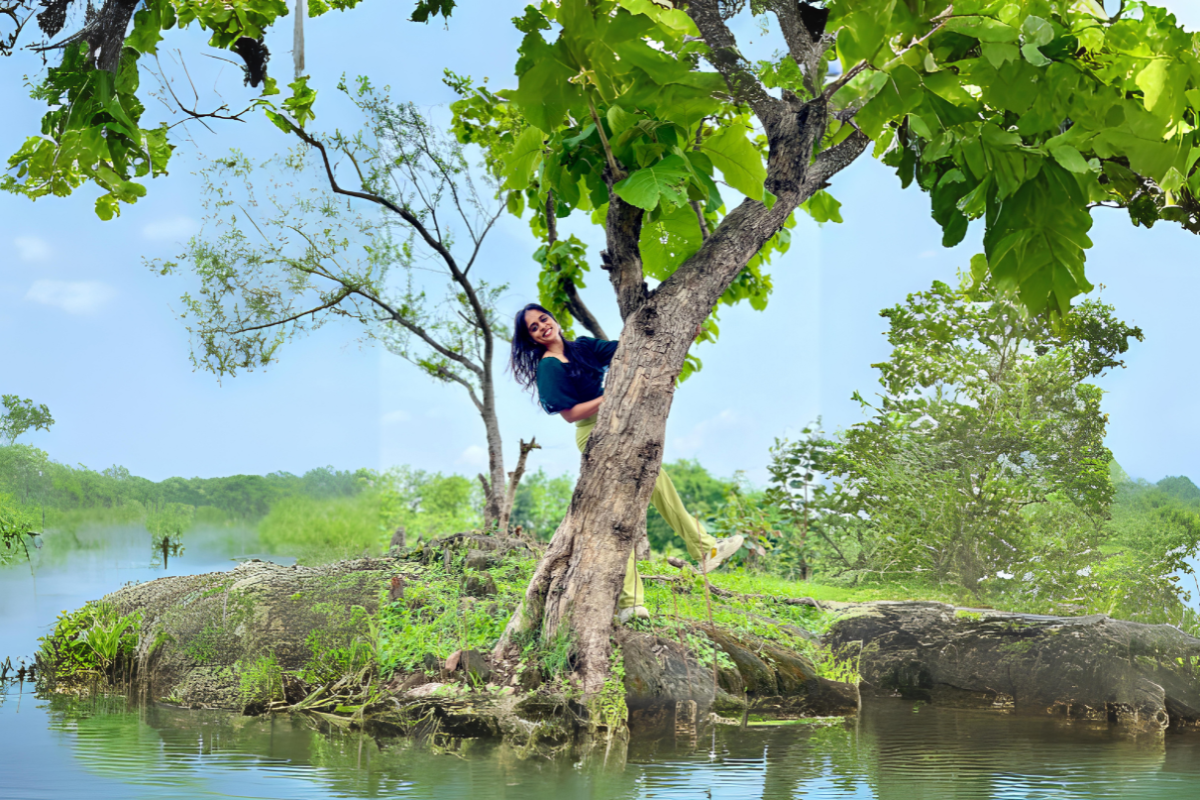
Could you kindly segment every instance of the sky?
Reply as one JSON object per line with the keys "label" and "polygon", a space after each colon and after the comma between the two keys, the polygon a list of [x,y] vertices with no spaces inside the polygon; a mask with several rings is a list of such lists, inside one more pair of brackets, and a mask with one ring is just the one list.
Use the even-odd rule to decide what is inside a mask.
{"label": "sky", "polygon": [[[180,296],[196,288],[186,277],[159,277],[147,263],[176,256],[202,225],[197,168],[234,147],[263,160],[291,144],[263,117],[248,114],[246,123],[183,124],[169,175],[149,182],[148,196],[105,223],[91,210],[98,190],[85,186],[68,198],[27,199],[0,193],[0,389],[48,405],[57,421],[51,430],[22,436],[58,461],[101,469],[117,463],[148,479],[303,471],[320,466],[350,469],[407,464],[424,470],[473,474],[487,463],[483,425],[461,389],[434,382],[382,348],[361,344],[358,330],[334,323],[282,348],[277,365],[222,380],[191,366],[191,343],[180,317]],[[887,359],[886,324],[877,313],[938,280],[950,282],[982,246],[978,223],[959,247],[944,249],[925,194],[901,189],[893,171],[865,156],[835,178],[831,191],[842,202],[844,223],[820,226],[801,217],[790,251],[772,264],[775,291],[765,313],[743,308],[721,310],[721,342],[694,348],[705,367],[678,390],[669,422],[666,459],[695,458],[720,477],[741,470],[759,485],[766,483],[770,445],[821,417],[827,431],[842,428],[862,419],[851,392],[873,393],[878,383],[870,364]],[[1134,228],[1123,211],[1096,211],[1087,274],[1124,320],[1142,327],[1147,339],[1130,350],[1126,367],[1100,379],[1109,420],[1108,445],[1129,474],[1151,480],[1180,473],[1200,479],[1200,417],[1193,412],[1200,384],[1195,364],[1200,241],[1174,225]],[[340,77],[366,74],[444,125],[455,96],[440,80],[446,67],[500,89],[511,85],[519,34],[509,22],[523,2],[462,0],[448,26],[408,24],[409,0],[366,0],[355,11],[308,21],[307,67],[319,94],[312,131],[355,130],[362,120],[334,89]],[[203,32],[186,30],[167,39],[158,64],[185,100],[191,99],[190,74],[200,108],[244,104],[254,96],[234,66],[206,57]],[[535,436],[542,446],[529,466],[555,474],[579,470],[573,430],[558,417],[547,417],[505,375],[498,386],[500,420],[510,466],[520,439]],[[535,241],[523,221],[505,216],[487,244],[479,270],[510,287],[500,302],[505,318],[536,297]],[[6,79],[0,83],[0,151],[12,154],[37,128],[43,110],[18,76],[37,77],[42,62],[27,52],[0,61]],[[617,309],[603,274],[597,270],[583,295],[609,333],[619,329]],[[291,22],[268,34],[274,75],[291,76]],[[1200,0],[1164,1],[1187,28],[1200,31]],[[586,241],[594,264],[602,231],[572,219],[563,228]],[[749,24],[738,31],[750,54],[775,47]],[[160,101],[150,100],[144,123],[181,121]]]}

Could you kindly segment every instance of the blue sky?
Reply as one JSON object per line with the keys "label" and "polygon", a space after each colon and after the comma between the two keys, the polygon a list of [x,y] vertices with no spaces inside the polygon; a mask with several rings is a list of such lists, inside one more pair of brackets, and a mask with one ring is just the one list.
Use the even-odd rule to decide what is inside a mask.
{"label": "blue sky", "polygon": [[[345,469],[409,464],[426,469],[472,474],[483,465],[483,426],[462,391],[432,382],[392,354],[358,343],[354,329],[333,324],[284,348],[277,366],[222,381],[192,368],[177,298],[194,287],[185,279],[154,276],[144,260],[172,257],[199,227],[198,181],[192,173],[203,161],[236,146],[261,159],[291,144],[264,119],[250,115],[248,123],[214,124],[215,134],[190,124],[192,141],[181,140],[169,176],[150,182],[148,197],[111,222],[100,222],[91,210],[97,191],[87,186],[70,198],[27,199],[0,194],[0,390],[48,404],[57,421],[52,431],[24,437],[59,461],[100,469],[116,463],[150,479],[306,470],[323,464]],[[978,226],[957,249],[943,249],[924,194],[901,190],[893,173],[864,157],[833,181],[846,223],[820,227],[802,218],[791,251],[774,264],[775,292],[767,311],[723,310],[721,343],[696,348],[706,367],[678,391],[668,428],[667,460],[694,456],[720,476],[743,470],[761,484],[772,439],[794,433],[820,414],[831,431],[860,419],[851,391],[873,392],[876,379],[869,365],[888,356],[879,310],[938,280],[949,281],[980,247]],[[1098,211],[1088,273],[1123,318],[1144,328],[1147,340],[1129,353],[1128,367],[1103,378],[1111,448],[1130,474],[1154,480],[1171,473],[1200,477],[1200,420],[1192,411],[1198,386],[1194,365],[1199,240],[1171,225],[1134,229],[1123,212]],[[501,87],[511,85],[518,35],[509,22],[523,3],[463,0],[449,27],[405,23],[410,1],[367,0],[356,11],[309,21],[307,68],[321,93],[312,130],[354,129],[360,121],[332,89],[341,75],[366,74],[443,122],[453,95],[440,81],[445,66]],[[555,473],[578,470],[572,430],[559,418],[545,416],[507,379],[499,385],[501,421],[510,462],[518,440],[535,435],[544,446],[530,465]],[[179,88],[187,86],[173,50],[179,47],[203,104],[243,103],[252,96],[236,67],[203,57],[203,35],[195,31],[170,36],[160,62]],[[480,270],[511,287],[502,304],[507,313],[536,298],[535,243],[522,221],[507,217],[489,243]],[[4,61],[0,150],[11,154],[36,128],[43,109],[14,76],[39,73],[40,60],[22,53]],[[584,295],[609,332],[619,329],[615,304],[601,272]],[[289,76],[291,33],[288,23],[268,37],[274,75]],[[1199,0],[1165,2],[1190,29],[1200,29]],[[566,226],[587,241],[594,262],[601,234],[580,221]],[[148,118],[175,121],[160,102],[149,102]],[[742,41],[762,39],[746,25]]]}

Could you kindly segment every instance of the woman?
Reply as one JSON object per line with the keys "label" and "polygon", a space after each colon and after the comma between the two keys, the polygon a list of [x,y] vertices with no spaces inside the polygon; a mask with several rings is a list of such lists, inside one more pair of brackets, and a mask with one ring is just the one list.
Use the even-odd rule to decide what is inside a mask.
{"label": "woman", "polygon": [[[618,342],[581,337],[573,341],[565,340],[554,316],[540,305],[528,304],[516,316],[512,341],[511,368],[518,384],[535,393],[547,414],[557,414],[576,425],[576,441],[581,453],[595,424],[603,396],[604,375],[617,348]],[[702,571],[710,571],[740,548],[744,537],[738,535],[717,541],[686,510],[669,476],[660,469],[651,499],[653,505],[685,543],[689,554],[700,563]],[[648,618],[641,579],[637,572],[635,556],[631,553],[623,589],[618,603],[619,621],[623,624],[634,618]]]}

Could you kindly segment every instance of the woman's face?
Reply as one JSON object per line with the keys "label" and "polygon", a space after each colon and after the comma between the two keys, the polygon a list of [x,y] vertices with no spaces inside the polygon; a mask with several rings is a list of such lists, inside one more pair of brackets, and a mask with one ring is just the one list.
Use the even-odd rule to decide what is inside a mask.
{"label": "woman's face", "polygon": [[531,338],[540,346],[547,348],[553,343],[561,340],[561,331],[555,320],[547,312],[534,309],[529,309],[524,316],[524,320]]}

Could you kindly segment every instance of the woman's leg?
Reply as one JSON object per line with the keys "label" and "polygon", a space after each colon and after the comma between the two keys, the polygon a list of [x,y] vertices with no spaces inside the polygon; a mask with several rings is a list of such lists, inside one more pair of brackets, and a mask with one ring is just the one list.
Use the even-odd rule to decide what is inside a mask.
{"label": "woman's leg", "polygon": [[702,524],[688,513],[671,479],[665,469],[660,469],[652,496],[651,502],[675,533],[684,540],[689,554],[694,560],[699,561],[706,557],[716,543],[715,539],[703,528]]}

